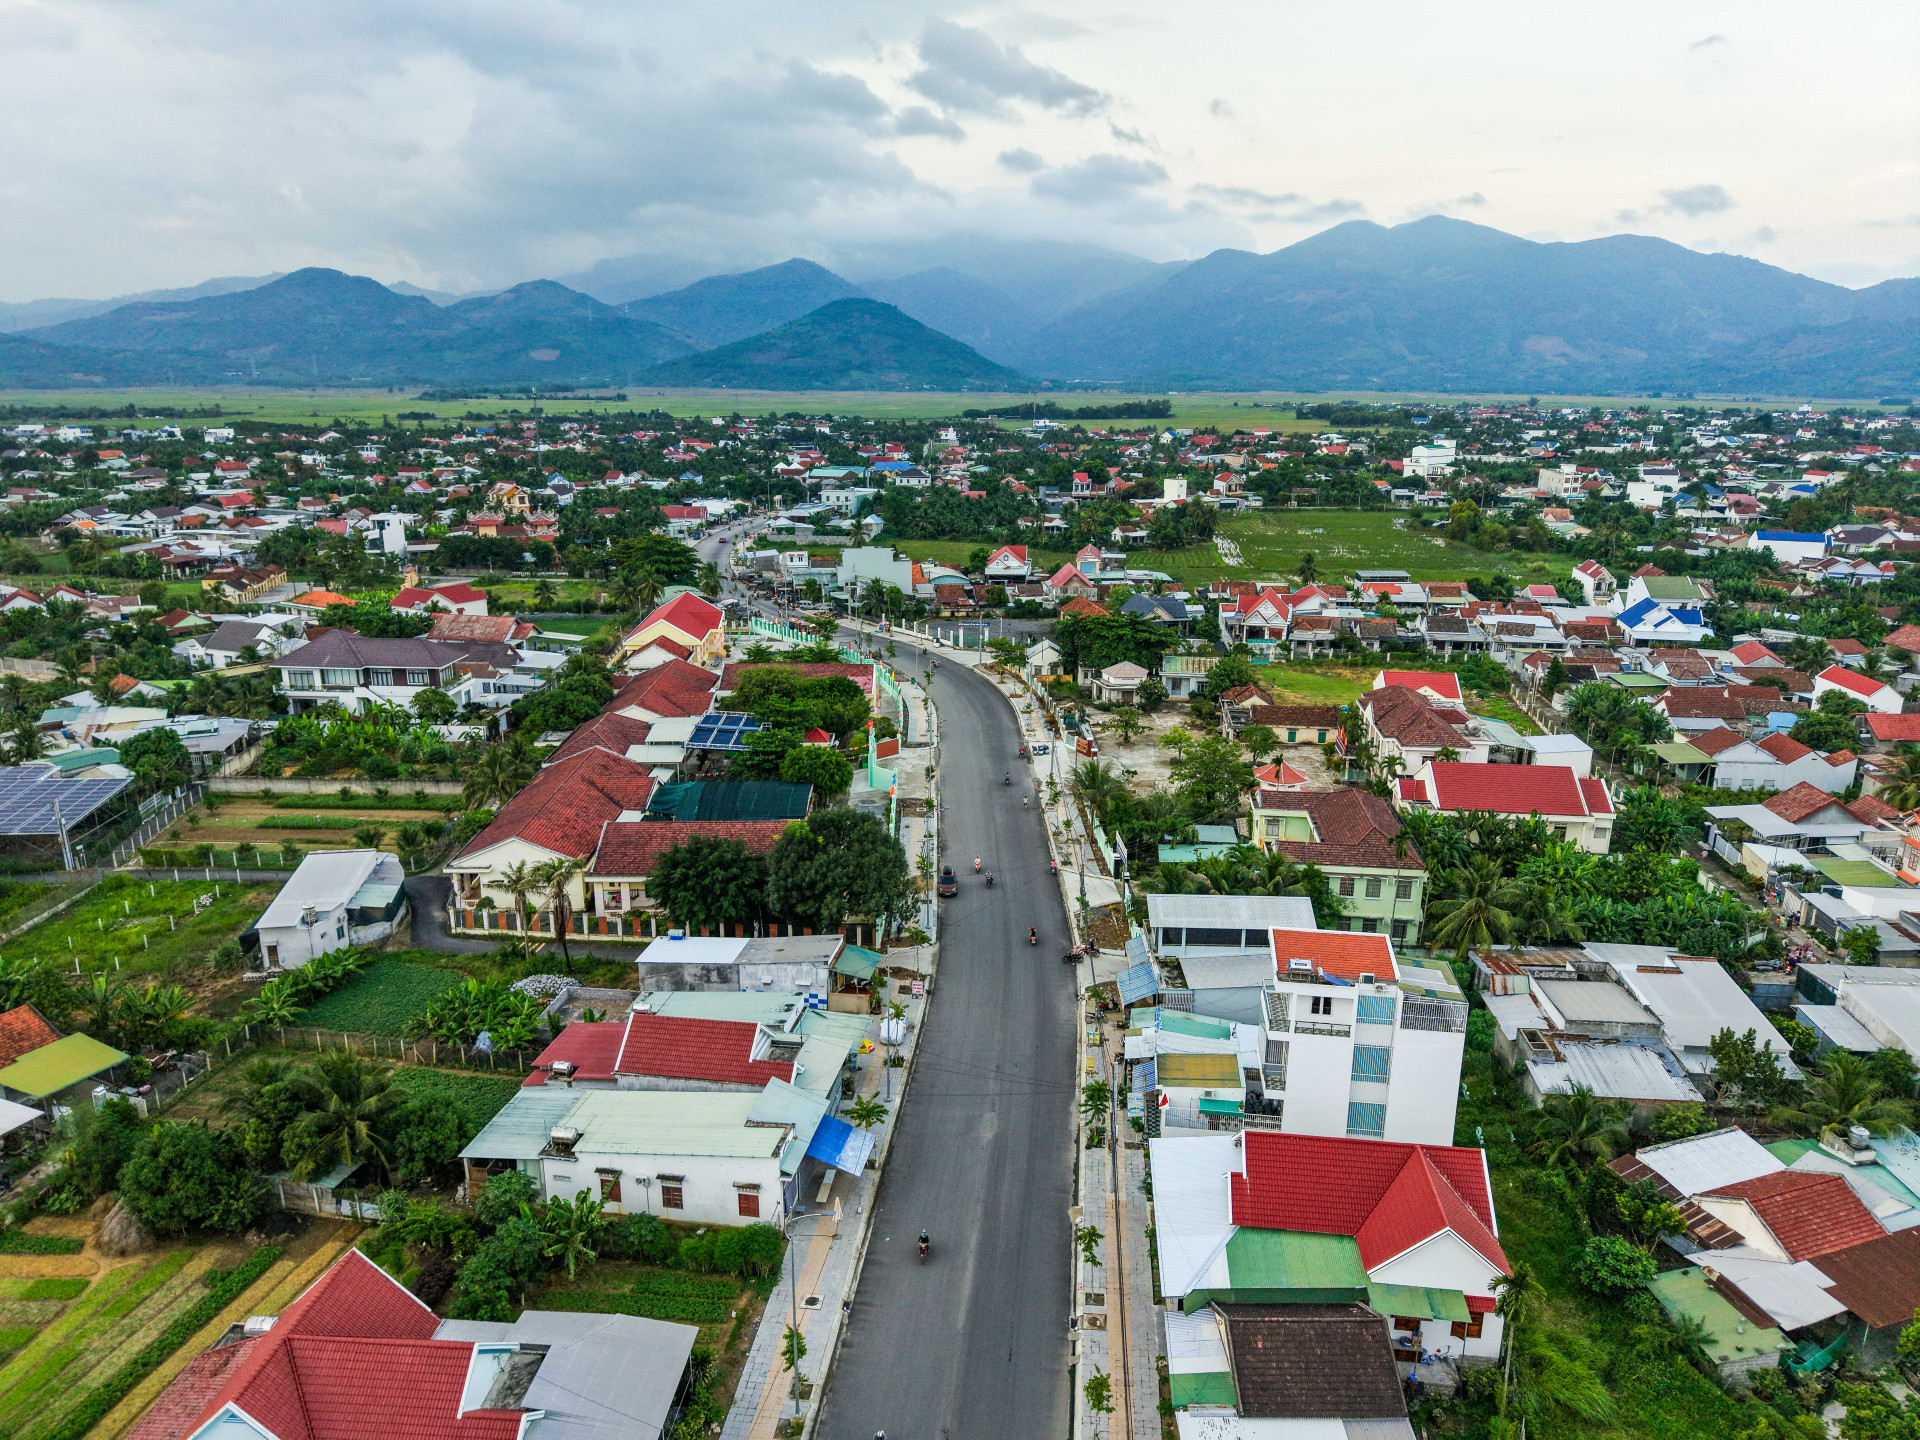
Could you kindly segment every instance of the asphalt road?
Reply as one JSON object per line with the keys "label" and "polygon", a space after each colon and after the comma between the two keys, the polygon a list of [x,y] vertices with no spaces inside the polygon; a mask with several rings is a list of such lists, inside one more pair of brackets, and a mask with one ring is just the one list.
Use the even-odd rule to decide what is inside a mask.
{"label": "asphalt road", "polygon": [[[1075,971],[1059,962],[1070,936],[1037,808],[1022,809],[1017,728],[1007,703],[986,680],[956,665],[938,668],[932,686],[941,726],[942,858],[963,875],[959,896],[942,902],[941,960],[912,1079],[877,1198],[872,1238],[849,1324],[814,1432],[825,1440],[868,1440],[884,1428],[889,1440],[993,1440],[1063,1436],[1069,1432],[1068,1334]],[[975,854],[996,874],[991,892],[971,871]],[[922,1266],[915,1240],[923,1227],[932,1235],[932,1257]],[[1039,929],[1038,947],[1026,942],[1030,925]]]}

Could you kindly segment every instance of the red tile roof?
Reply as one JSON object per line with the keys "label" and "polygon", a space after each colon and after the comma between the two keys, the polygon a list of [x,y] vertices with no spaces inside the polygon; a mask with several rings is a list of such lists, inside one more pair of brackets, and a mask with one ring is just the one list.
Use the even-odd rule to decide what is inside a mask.
{"label": "red tile roof", "polygon": [[1603,780],[1581,781],[1570,767],[1551,765],[1499,765],[1436,761],[1429,766],[1435,807],[1444,811],[1485,811],[1502,814],[1556,816],[1582,816],[1613,813]]}
{"label": "red tile roof", "polygon": [[684,592],[658,607],[641,621],[635,630],[642,632],[654,625],[664,622],[695,638],[706,635],[723,624],[723,614],[718,608],[692,592]]}
{"label": "red tile roof", "polygon": [[1781,764],[1791,764],[1813,753],[1812,749],[1783,732],[1775,732],[1755,742],[1757,746]]}
{"label": "red tile roof", "polygon": [[590,750],[571,759],[546,767],[500,811],[496,819],[464,848],[459,858],[477,854],[515,837],[554,853],[584,859],[591,854],[604,825],[625,810],[644,810],[656,783],[642,766],[599,750]]}
{"label": "red tile roof", "polygon": [[1498,1242],[1484,1156],[1478,1149],[1356,1139],[1244,1131],[1244,1173],[1230,1176],[1231,1215],[1235,1225],[1352,1236],[1360,1242],[1362,1263],[1370,1270],[1448,1228],[1505,1274],[1510,1267]]}
{"label": "red tile roof", "polygon": [[1365,974],[1373,974],[1383,982],[1397,978],[1397,970],[1388,937],[1378,934],[1275,928],[1270,933],[1270,942],[1278,973],[1283,979],[1289,973],[1289,961],[1302,958],[1311,961],[1317,974],[1322,972],[1354,984]]}
{"label": "red tile roof", "polygon": [[193,1359],[142,1415],[125,1440],[176,1440],[190,1433],[198,1416],[206,1409],[213,1396],[223,1388],[234,1369],[265,1341],[265,1337],[254,1337],[208,1350]]}
{"label": "red tile roof", "polygon": [[1889,648],[1899,649],[1911,654],[1920,655],[1920,625],[1907,624],[1899,627],[1889,634],[1883,643]]}
{"label": "red tile roof", "polygon": [[1059,607],[1059,616],[1083,616],[1097,618],[1105,618],[1111,614],[1108,610],[1094,601],[1083,596],[1075,596]]}
{"label": "red tile roof", "polygon": [[710,708],[715,682],[713,673],[676,658],[645,670],[624,684],[605,710],[613,714],[633,706],[660,718],[683,718],[704,714]]}
{"label": "red tile roof", "polygon": [[1882,1238],[1886,1233],[1839,1174],[1784,1170],[1714,1189],[1708,1195],[1745,1199],[1794,1262],[1805,1260]]}
{"label": "red tile roof", "polygon": [[1835,664],[1822,671],[1816,678],[1863,698],[1869,698],[1888,688],[1884,683],[1853,671],[1842,665]]}
{"label": "red tile roof", "polygon": [[1464,699],[1457,674],[1449,672],[1432,672],[1385,670],[1377,678],[1376,688],[1403,686],[1416,690],[1430,690],[1439,697],[1459,703]]}
{"label": "red tile roof", "polygon": [[435,612],[427,638],[437,640],[462,641],[481,641],[504,644],[510,644],[533,633],[536,627],[519,621],[510,615],[492,616],[470,615]]}
{"label": "red tile roof", "polygon": [[30,1004],[21,1004],[0,1014],[0,1068],[13,1064],[25,1055],[61,1038],[59,1032]]}
{"label": "red tile roof", "polygon": [[523,1086],[545,1085],[554,1061],[569,1061],[575,1066],[574,1079],[609,1081],[613,1079],[626,1031],[625,1020],[609,1021],[575,1021],[568,1024],[560,1034],[537,1058]]}
{"label": "red tile roof", "polygon": [[1765,645],[1756,641],[1749,641],[1736,646],[1729,652],[1743,665],[1748,666],[1755,665],[1760,659],[1770,659],[1778,662],[1780,657]]}
{"label": "red tile roof", "polygon": [[752,1022],[725,1021],[636,1013],[629,1017],[624,1042],[616,1065],[617,1073],[764,1086],[769,1079],[793,1080],[793,1063],[750,1059],[760,1028]]}
{"label": "red tile roof", "polygon": [[1920,741],[1920,714],[1890,714],[1872,713],[1864,717],[1870,732],[1876,739],[1885,742]]}
{"label": "red tile roof", "polygon": [[1706,754],[1716,756],[1744,742],[1744,738],[1725,726],[1720,726],[1713,729],[1688,736],[1686,742]]}
{"label": "red tile roof", "polygon": [[1762,806],[1790,824],[1802,823],[1830,805],[1839,804],[1833,796],[1807,782],[1801,782],[1763,802]]}
{"label": "red tile roof", "polygon": [[644,744],[654,722],[614,713],[604,713],[578,727],[549,759],[561,762],[592,750],[598,750],[624,758],[629,746]]}
{"label": "red tile roof", "polygon": [[598,877],[643,878],[650,875],[665,852],[696,838],[740,841],[752,854],[766,855],[786,831],[787,821],[609,821],[603,828],[587,874]]}

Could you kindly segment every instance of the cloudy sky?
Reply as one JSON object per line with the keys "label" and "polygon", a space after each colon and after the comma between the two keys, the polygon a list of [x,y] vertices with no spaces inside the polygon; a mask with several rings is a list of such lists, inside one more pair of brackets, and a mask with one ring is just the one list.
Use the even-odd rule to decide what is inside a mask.
{"label": "cloudy sky", "polygon": [[636,252],[688,254],[744,267],[862,239],[972,232],[1093,242],[1163,260],[1228,246],[1271,251],[1347,218],[1390,224],[1441,212],[1543,240],[1580,240],[1625,229],[1741,254],[1852,285],[1920,270],[1920,7],[1841,0],[1816,8],[1777,0],[1625,0],[1613,5],[1216,0],[1133,10],[1066,0],[1043,9],[927,7],[912,0],[703,0],[695,5],[579,0],[0,0],[0,299],[103,295],[318,264],[449,290],[501,285]]}

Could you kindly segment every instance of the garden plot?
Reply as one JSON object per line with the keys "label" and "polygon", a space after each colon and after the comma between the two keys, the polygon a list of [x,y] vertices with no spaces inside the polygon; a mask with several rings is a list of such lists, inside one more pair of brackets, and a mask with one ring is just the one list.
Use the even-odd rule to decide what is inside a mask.
{"label": "garden plot", "polygon": [[380,958],[345,984],[301,1013],[299,1024],[351,1033],[399,1037],[404,1035],[407,1022],[420,1013],[430,1001],[462,981],[457,971]]}
{"label": "garden plot", "polygon": [[64,968],[81,971],[155,973],[202,962],[223,942],[238,935],[271,901],[274,889],[216,881],[150,881],[122,874],[108,876],[74,907],[30,929],[7,945],[7,952],[18,958],[55,960]]}

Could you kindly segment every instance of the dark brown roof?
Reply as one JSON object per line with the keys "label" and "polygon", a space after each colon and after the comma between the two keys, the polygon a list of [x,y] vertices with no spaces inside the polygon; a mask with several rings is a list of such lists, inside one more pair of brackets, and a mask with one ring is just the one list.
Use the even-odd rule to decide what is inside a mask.
{"label": "dark brown roof", "polygon": [[1362,1303],[1282,1305],[1222,1305],[1240,1415],[1251,1418],[1300,1419],[1384,1419],[1405,1417],[1406,1411],[1386,1318]]}
{"label": "dark brown roof", "polygon": [[1403,857],[1396,857],[1393,842],[1404,827],[1389,802],[1358,788],[1345,787],[1329,791],[1289,791],[1276,797],[1281,808],[1308,812],[1319,841],[1279,841],[1275,848],[1298,863],[1337,867],[1417,870],[1425,867],[1419,849],[1409,841]]}
{"label": "dark brown roof", "polygon": [[1324,727],[1336,730],[1340,724],[1339,710],[1335,706],[1254,704],[1251,709],[1252,722],[1272,727]]}
{"label": "dark brown roof", "polygon": [[1818,1257],[1817,1268],[1830,1279],[1829,1292],[1871,1328],[1908,1323],[1920,1308],[1920,1229],[1907,1229]]}
{"label": "dark brown roof", "polygon": [[1464,739],[1422,695],[1404,686],[1388,686],[1381,689],[1364,693],[1357,702],[1368,714],[1375,729],[1384,737],[1398,740],[1403,746],[1441,748],[1459,746]]}

